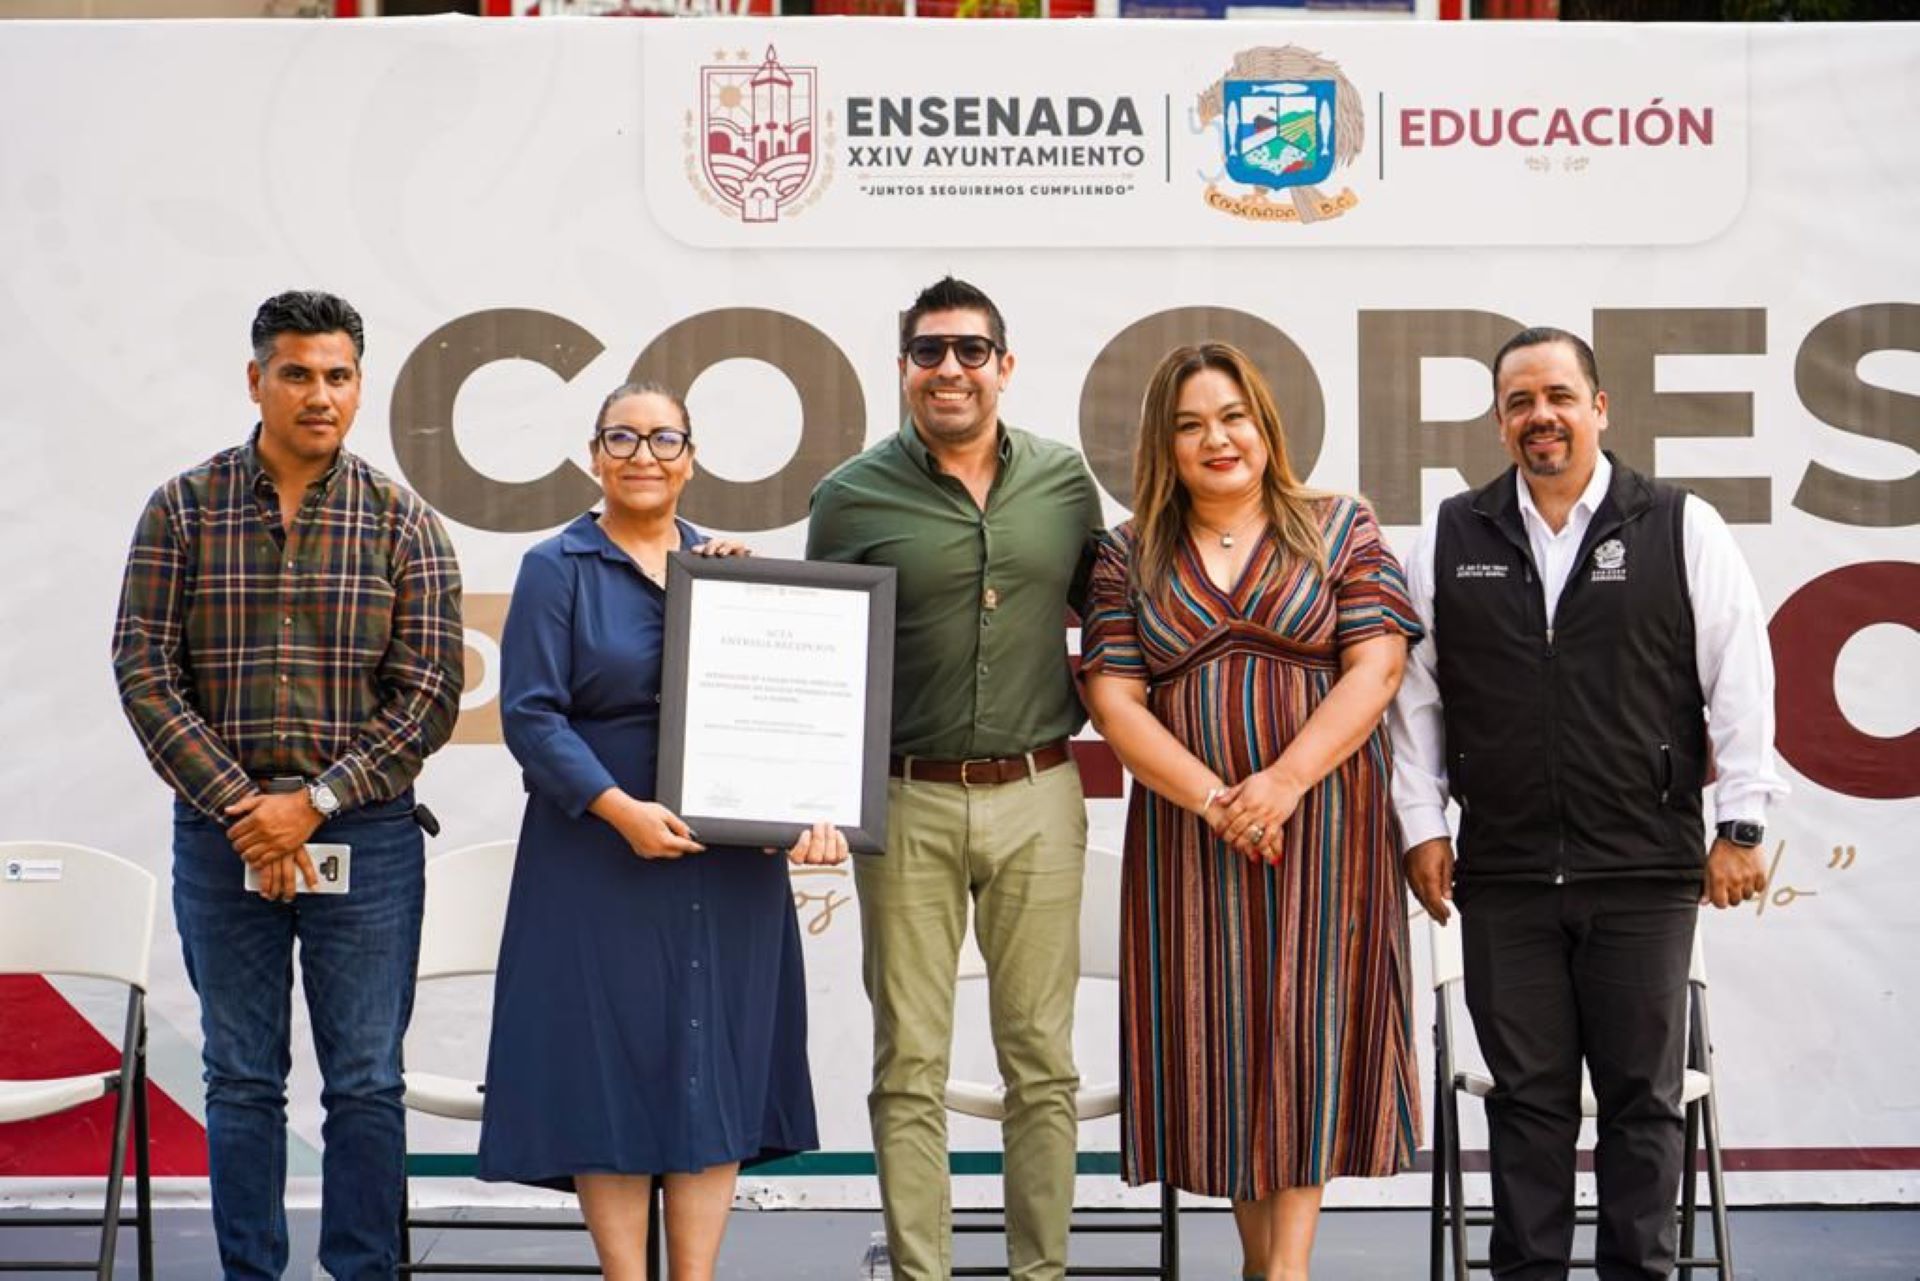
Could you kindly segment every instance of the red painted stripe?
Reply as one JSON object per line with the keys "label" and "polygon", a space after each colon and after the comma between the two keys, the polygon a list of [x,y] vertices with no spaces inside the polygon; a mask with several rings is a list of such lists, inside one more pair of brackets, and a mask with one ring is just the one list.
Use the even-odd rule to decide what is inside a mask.
{"label": "red painted stripe", "polygon": [[1878,1148],[1836,1147],[1832,1148],[1737,1148],[1724,1151],[1726,1168],[1731,1171],[1766,1172],[1920,1170],[1920,1148]]}
{"label": "red painted stripe", "polygon": [[[0,975],[0,1079],[53,1079],[116,1067],[120,1048],[104,1039],[43,977]],[[117,1101],[110,1096],[55,1115],[0,1126],[0,1177],[105,1176]],[[153,1175],[203,1177],[208,1173],[205,1132],[201,1124],[149,1080],[150,1156]]]}
{"label": "red painted stripe", "polygon": [[1463,0],[1440,0],[1438,14],[1440,20],[1449,21],[1455,21],[1463,19],[1465,15],[1463,11]]}

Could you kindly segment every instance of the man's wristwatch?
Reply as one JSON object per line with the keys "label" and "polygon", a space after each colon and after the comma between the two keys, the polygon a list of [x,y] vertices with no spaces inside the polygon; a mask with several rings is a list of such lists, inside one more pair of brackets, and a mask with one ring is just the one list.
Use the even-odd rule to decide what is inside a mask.
{"label": "man's wristwatch", "polygon": [[1764,838],[1764,826],[1758,822],[1739,820],[1731,820],[1718,823],[1715,830],[1716,837],[1738,846],[1750,848],[1759,846]]}
{"label": "man's wristwatch", "polygon": [[316,782],[308,785],[307,794],[310,805],[324,820],[333,817],[340,809],[340,800],[329,784]]}

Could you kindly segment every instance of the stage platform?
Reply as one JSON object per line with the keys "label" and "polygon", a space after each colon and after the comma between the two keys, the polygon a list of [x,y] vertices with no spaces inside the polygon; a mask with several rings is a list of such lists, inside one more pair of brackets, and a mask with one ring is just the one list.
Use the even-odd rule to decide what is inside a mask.
{"label": "stage platform", "polygon": [[[1736,1271],[1739,1281],[1916,1281],[1920,1276],[1920,1207],[1862,1208],[1772,1208],[1733,1212]],[[881,1226],[877,1212],[742,1210],[733,1215],[718,1274],[722,1281],[855,1281],[871,1234]],[[1315,1281],[1415,1281],[1427,1275],[1427,1220],[1421,1212],[1341,1209],[1324,1215],[1315,1267]],[[495,1262],[590,1263],[593,1258],[584,1233],[449,1233],[421,1239],[427,1259],[489,1258]],[[158,1281],[206,1281],[219,1275],[210,1222],[204,1209],[159,1210],[156,1240]],[[1235,1281],[1238,1259],[1231,1219],[1224,1212],[1201,1208],[1181,1214],[1183,1281]],[[79,1232],[36,1233],[32,1242],[0,1212],[0,1258],[40,1258],[88,1247]],[[292,1212],[293,1254],[288,1281],[320,1276],[314,1266],[317,1212]],[[1148,1239],[1113,1238],[1076,1244],[1074,1262],[1139,1260],[1152,1246]],[[999,1247],[996,1238],[964,1238],[956,1263],[988,1262]],[[136,1275],[124,1252],[115,1277]]]}

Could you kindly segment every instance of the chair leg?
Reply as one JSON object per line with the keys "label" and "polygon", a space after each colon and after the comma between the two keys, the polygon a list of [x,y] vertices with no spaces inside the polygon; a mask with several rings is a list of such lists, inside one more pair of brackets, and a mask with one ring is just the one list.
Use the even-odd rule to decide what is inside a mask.
{"label": "chair leg", "polygon": [[143,1019],[135,1067],[137,1076],[134,1099],[137,1264],[139,1281],[152,1281],[154,1274],[153,1230],[148,1089],[147,1030]]}
{"label": "chair leg", "polygon": [[1163,1182],[1161,1186],[1161,1224],[1160,1241],[1161,1245],[1160,1274],[1164,1281],[1178,1281],[1180,1272],[1179,1215],[1179,1190],[1169,1183]]}
{"label": "chair leg", "polygon": [[139,1083],[137,1062],[140,1031],[143,1021],[143,1006],[140,992],[135,990],[129,994],[120,1069],[115,1087],[116,1095],[115,1120],[111,1135],[111,1147],[97,1267],[97,1281],[111,1281],[117,1246],[127,1147],[133,1119],[133,1106]]}
{"label": "chair leg", "polygon": [[1696,982],[1690,988],[1690,1064],[1708,1077],[1708,1091],[1700,1103],[1700,1115],[1707,1156],[1710,1201],[1716,1245],[1717,1274],[1722,1281],[1731,1281],[1734,1276],[1733,1251],[1727,1213],[1720,1131],[1717,1110],[1718,1089],[1713,1068],[1712,1045],[1705,1000],[1704,984]]}
{"label": "chair leg", "polygon": [[1446,1242],[1445,1229],[1447,1208],[1446,1151],[1450,1142],[1441,1092],[1445,1087],[1436,1073],[1432,1128],[1431,1160],[1432,1164],[1432,1186],[1430,1200],[1430,1281],[1444,1281]]}
{"label": "chair leg", "polygon": [[[1696,1100],[1685,1108],[1685,1136],[1683,1142],[1683,1166],[1681,1176],[1681,1216],[1679,1238],[1679,1253],[1682,1260],[1689,1260],[1695,1255],[1697,1206],[1697,1163],[1700,1141],[1700,1101]],[[1683,1262],[1678,1269],[1679,1281],[1691,1281],[1693,1269],[1690,1263]]]}
{"label": "chair leg", "polygon": [[646,1269],[647,1281],[666,1281],[666,1264],[663,1256],[664,1246],[664,1179],[657,1176],[653,1179],[649,1194],[650,1204],[648,1218],[646,1249]]}
{"label": "chair leg", "polygon": [[1469,1275],[1459,1113],[1458,1092],[1449,1080],[1444,1098],[1447,1111],[1447,1125],[1450,1138],[1447,1176],[1450,1205],[1450,1226],[1453,1256],[1453,1270],[1455,1281],[1468,1281]]}
{"label": "chair leg", "polygon": [[1714,1094],[1710,1091],[1705,1100],[1702,1116],[1708,1166],[1710,1206],[1716,1245],[1717,1274],[1721,1281],[1734,1281],[1733,1249],[1728,1219],[1724,1181],[1724,1168]]}

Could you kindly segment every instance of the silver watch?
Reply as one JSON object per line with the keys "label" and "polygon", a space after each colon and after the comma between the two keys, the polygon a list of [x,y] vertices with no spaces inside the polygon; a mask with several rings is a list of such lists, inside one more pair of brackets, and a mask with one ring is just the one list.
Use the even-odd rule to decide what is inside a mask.
{"label": "silver watch", "polygon": [[310,805],[324,820],[333,817],[340,809],[340,800],[329,784],[316,782],[308,785],[307,794]]}

